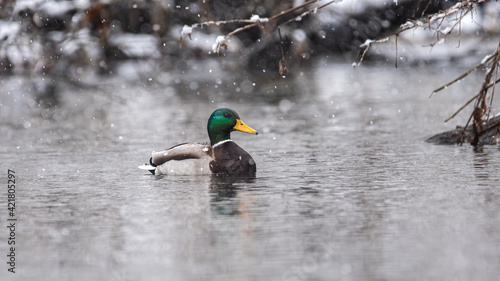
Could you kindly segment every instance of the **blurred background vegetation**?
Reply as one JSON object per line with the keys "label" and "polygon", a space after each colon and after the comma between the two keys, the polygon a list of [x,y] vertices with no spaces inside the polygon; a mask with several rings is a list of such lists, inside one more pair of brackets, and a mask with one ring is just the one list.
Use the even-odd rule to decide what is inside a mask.
{"label": "blurred background vegetation", "polygon": [[[259,28],[252,28],[231,36],[228,50],[216,55],[211,48],[217,36],[226,34],[244,25],[236,22],[228,24],[215,24],[195,29],[191,40],[185,40],[182,49],[179,42],[182,27],[202,22],[250,19],[253,14],[265,19],[305,2],[298,0],[294,1],[184,0],[144,0],[106,1],[6,0],[0,2],[0,74],[49,75],[76,81],[85,74],[100,75],[113,74],[117,63],[129,60],[142,60],[154,65],[154,69],[184,71],[208,58],[221,58],[228,69],[244,68],[250,72],[278,75],[278,64],[281,57],[281,44],[275,27],[311,9],[315,9],[312,5],[265,23]],[[337,2],[304,17],[300,17],[281,27],[285,56],[292,68],[307,65],[312,57],[339,55],[350,61],[354,60],[360,49],[360,45],[368,39],[378,39],[393,33],[409,20],[415,20],[451,7],[459,1],[432,0],[428,1],[414,0],[385,1],[369,0]],[[462,27],[461,34],[484,38],[490,38],[499,35],[499,8],[496,2],[479,4],[472,17],[473,32],[466,34],[467,28]],[[370,52],[367,57],[375,57],[381,53]],[[329,1],[318,1],[316,7]]]}
{"label": "blurred background vegetation", "polygon": [[[342,62],[370,62],[419,64],[437,61],[467,61],[471,67],[496,50],[500,26],[500,4],[495,1],[471,0],[463,2],[452,0],[394,0],[307,1],[199,0],[100,0],[96,1],[86,0],[65,1],[51,0],[1,0],[0,5],[0,76],[21,76],[40,105],[56,104],[61,88],[83,89],[120,79],[128,83],[139,82],[146,86],[155,85],[159,88],[173,87],[182,97],[220,95],[234,99],[262,97],[268,101],[278,102],[282,98],[307,92],[309,85],[301,85],[292,78],[307,72],[315,60],[332,58]],[[214,47],[221,36],[226,36],[225,47],[219,53]],[[233,32],[250,24],[253,17],[255,26],[236,33]],[[381,44],[367,44],[371,40],[380,40]],[[253,91],[257,80],[260,91]],[[200,88],[209,89],[213,92],[204,93]],[[462,7],[451,13],[456,4]],[[403,32],[405,24],[411,30]],[[286,67],[286,77],[281,70]],[[235,90],[235,85],[244,85]]]}

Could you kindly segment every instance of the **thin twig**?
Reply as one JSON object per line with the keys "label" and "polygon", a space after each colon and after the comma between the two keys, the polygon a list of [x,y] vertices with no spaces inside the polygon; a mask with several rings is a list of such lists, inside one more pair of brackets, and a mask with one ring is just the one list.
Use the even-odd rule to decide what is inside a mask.
{"label": "thin twig", "polygon": [[479,96],[479,93],[478,93],[469,100],[461,107],[454,113],[444,121],[446,123],[452,119],[460,112],[472,102]]}
{"label": "thin twig", "polygon": [[[472,102],[479,96],[479,93],[478,93],[469,100],[456,111],[449,117],[445,120],[445,123],[449,121],[455,117],[460,112]],[[495,84],[500,82],[500,79],[499,79],[488,85],[488,89],[494,86]],[[491,104],[490,107],[491,109]]]}
{"label": "thin twig", "polygon": [[[495,87],[498,80],[497,80],[490,84],[491,86],[492,84],[492,89],[491,93],[490,102],[489,109],[488,107],[487,119],[489,119],[491,111],[492,111],[493,101],[494,96],[495,92]],[[498,76],[498,65],[496,71],[495,75],[496,79]]]}
{"label": "thin twig", "polygon": [[279,62],[279,71],[280,75],[285,75],[287,72],[286,61],[284,53],[283,42],[280,25],[277,26],[279,27],[277,27],[280,40],[280,44],[281,54],[282,57]]}
{"label": "thin twig", "polygon": [[288,14],[300,9],[307,6],[315,3],[319,1],[320,0],[312,0],[304,3],[303,4],[296,7],[291,8],[287,10],[281,12],[270,17],[269,20],[273,20],[278,18],[286,14]]}
{"label": "thin twig", "polygon": [[[211,25],[218,25],[234,23],[246,23],[247,25],[238,28],[234,30],[223,36],[225,40],[235,34],[254,27],[257,26],[262,26],[262,24],[275,20],[281,17],[294,12],[305,7],[315,3],[320,0],[310,0],[298,6],[289,9],[275,14],[268,18],[263,18],[262,21],[250,19],[241,19],[222,21],[211,21],[196,23],[190,26],[186,26],[189,31],[188,36],[191,40],[191,30],[194,28]],[[332,0],[327,3],[320,6],[314,9],[301,14],[302,17],[317,10],[325,7],[335,2],[335,0]],[[182,47],[182,35],[185,33],[182,30],[180,38],[180,44]],[[287,24],[293,20],[290,20],[286,22]],[[219,44],[216,51],[218,53]],[[297,18],[295,16],[294,20]]]}
{"label": "thin twig", "polygon": [[482,62],[478,64],[450,82],[432,91],[432,92],[429,97],[430,98],[436,93],[448,87],[464,78],[470,74],[483,65],[491,61],[494,56],[490,56],[487,60]]}
{"label": "thin twig", "polygon": [[[279,71],[280,75],[283,75],[287,73],[286,60],[284,55],[284,51],[283,47],[284,43],[281,33],[281,26],[284,25],[289,24],[290,22],[303,20],[302,19],[302,18],[310,14],[331,4],[335,2],[335,0],[332,0],[320,6],[314,8],[314,9],[304,12],[297,16],[282,23],[277,26],[279,38],[280,38],[280,43],[281,53],[282,57],[279,62]],[[296,10],[295,7],[294,10]]]}
{"label": "thin twig", "polygon": [[[232,19],[234,20],[214,21],[209,21],[198,23],[193,24],[189,27],[194,28],[212,25],[223,25],[235,23],[248,23],[245,26],[238,28],[227,34],[225,36],[226,39],[235,34],[244,30],[257,26],[261,22],[247,19]],[[264,20],[271,21],[293,12],[297,10],[317,2],[320,0],[310,0],[296,7],[294,7],[276,14]]]}
{"label": "thin twig", "polygon": [[[490,0],[471,0],[469,1],[464,1],[453,6],[443,11],[437,12],[439,13],[428,15],[424,20],[418,20],[408,21],[404,24],[402,24],[400,28],[386,36],[390,37],[393,36],[397,36],[402,33],[409,30],[424,26],[426,24],[430,25],[427,28],[432,29],[431,23],[437,23],[437,29],[444,23],[445,18],[460,11],[460,15],[458,19],[456,19],[457,23],[455,23],[448,33],[444,34],[445,36],[451,33],[451,32],[462,19],[474,9],[475,5],[483,3]],[[359,66],[362,61],[362,57],[359,57],[359,52],[353,65]],[[428,45],[432,47],[442,40],[438,38],[436,42],[430,44]],[[422,13],[421,18],[424,17],[425,11],[427,10],[427,6]],[[375,44],[376,43],[380,43],[376,40],[373,40]],[[362,55],[363,57],[366,52],[366,51]]]}
{"label": "thin twig", "polygon": [[[281,12],[272,16],[268,18],[268,21],[271,21],[290,13],[291,13],[298,10],[315,3],[319,1],[320,0],[311,0],[300,5]],[[285,25],[291,22],[296,21],[299,17],[303,17],[306,16],[315,11],[323,8],[335,2],[335,0],[333,0],[326,3],[311,10],[309,10],[279,25]],[[243,30],[250,28],[255,26],[257,24],[252,24],[247,28],[247,26],[237,29],[227,34],[226,37],[227,38]]]}
{"label": "thin twig", "polygon": [[486,104],[486,98],[488,90],[489,85],[493,74],[497,72],[498,66],[500,59],[500,42],[493,56],[492,66],[490,70],[487,74],[483,83],[475,104],[474,109],[471,115],[473,118],[473,130],[470,142],[472,146],[473,145],[477,145],[479,141],[479,137],[483,129],[483,117],[485,112],[487,112],[488,108]]}
{"label": "thin twig", "polygon": [[398,36],[400,35],[396,34],[395,37],[395,68],[398,68]]}
{"label": "thin twig", "polygon": [[[365,48],[363,52],[359,58],[359,62],[358,63],[354,62],[353,65],[353,67],[355,67],[359,66],[362,62],[364,58],[366,53],[373,43],[378,43],[385,42],[389,40],[389,37],[385,37],[387,38],[377,39],[379,40],[373,40],[367,39],[364,43],[360,45],[361,48],[365,47]],[[358,54],[359,56],[359,51]]]}

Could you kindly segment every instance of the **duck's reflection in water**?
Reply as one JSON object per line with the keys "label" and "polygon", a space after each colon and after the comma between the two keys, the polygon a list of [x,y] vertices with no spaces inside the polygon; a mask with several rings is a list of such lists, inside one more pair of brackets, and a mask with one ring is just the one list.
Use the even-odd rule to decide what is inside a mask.
{"label": "duck's reflection in water", "polygon": [[246,212],[245,210],[248,202],[253,200],[248,200],[248,196],[240,194],[248,184],[252,184],[256,181],[256,177],[215,174],[211,176],[210,190],[212,211],[220,215],[241,215]]}

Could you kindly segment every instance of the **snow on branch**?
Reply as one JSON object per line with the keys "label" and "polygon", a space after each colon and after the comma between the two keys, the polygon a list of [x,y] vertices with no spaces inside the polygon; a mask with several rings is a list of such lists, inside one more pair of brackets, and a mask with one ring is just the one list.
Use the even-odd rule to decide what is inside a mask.
{"label": "snow on branch", "polygon": [[[192,33],[195,28],[200,28],[204,26],[215,25],[222,25],[238,23],[245,25],[234,30],[225,35],[217,37],[216,42],[212,47],[212,48],[215,53],[219,53],[222,46],[226,51],[228,47],[226,41],[233,35],[245,30],[255,27],[260,27],[262,31],[264,30],[262,25],[274,20],[275,20],[320,1],[321,0],[309,0],[300,5],[275,14],[268,18],[262,18],[258,15],[253,15],[248,19],[241,19],[218,21],[209,21],[197,23],[190,25],[184,25],[181,31],[181,34],[179,39],[181,48],[183,41],[183,37],[187,36],[191,39]],[[339,0],[332,0],[311,10],[302,13],[294,18],[295,21],[299,21],[305,16],[311,13],[316,13],[318,10],[338,1]],[[285,23],[289,23],[291,20]]]}
{"label": "snow on branch", "polygon": [[[426,16],[422,16],[420,19],[410,20],[400,26],[398,30],[388,36],[395,36],[397,38],[400,34],[409,30],[420,28],[434,30],[437,37],[436,41],[428,45],[432,47],[443,42],[443,41],[461,22],[464,17],[474,10],[475,7],[479,4],[489,1],[490,0],[465,0],[467,1],[460,2],[449,8],[440,12]],[[374,43],[382,43],[387,41],[386,38],[369,40],[368,40],[359,46],[365,50],[357,57],[353,66],[356,67],[360,65],[369,47]],[[450,19],[450,22],[453,22],[452,26],[442,27],[446,19]],[[456,18],[451,18],[454,14]]]}

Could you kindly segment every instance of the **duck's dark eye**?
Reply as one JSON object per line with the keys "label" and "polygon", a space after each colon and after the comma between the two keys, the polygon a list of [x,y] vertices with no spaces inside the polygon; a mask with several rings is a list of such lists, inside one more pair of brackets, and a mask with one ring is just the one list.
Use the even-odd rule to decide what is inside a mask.
{"label": "duck's dark eye", "polygon": [[228,118],[230,116],[226,113],[224,113],[224,117]]}

